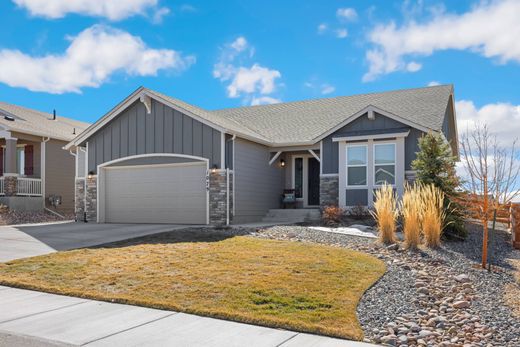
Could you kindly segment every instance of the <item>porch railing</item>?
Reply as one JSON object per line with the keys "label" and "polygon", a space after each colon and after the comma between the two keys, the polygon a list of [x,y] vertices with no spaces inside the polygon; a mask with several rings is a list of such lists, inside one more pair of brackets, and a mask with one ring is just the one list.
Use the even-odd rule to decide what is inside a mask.
{"label": "porch railing", "polygon": [[1,196],[5,195],[4,184],[4,177],[0,177],[0,196]]}
{"label": "porch railing", "polygon": [[[37,178],[28,178],[18,177],[17,182],[17,195],[22,196],[42,196],[42,180]],[[3,190],[3,180],[2,182],[2,192]]]}

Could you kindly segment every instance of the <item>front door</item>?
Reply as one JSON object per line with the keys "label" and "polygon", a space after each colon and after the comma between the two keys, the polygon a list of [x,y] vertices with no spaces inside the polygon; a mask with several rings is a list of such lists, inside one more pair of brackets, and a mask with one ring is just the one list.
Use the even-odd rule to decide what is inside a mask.
{"label": "front door", "polygon": [[308,158],[308,190],[307,199],[308,197],[307,206],[315,206],[319,205],[320,176],[320,163],[313,157]]}

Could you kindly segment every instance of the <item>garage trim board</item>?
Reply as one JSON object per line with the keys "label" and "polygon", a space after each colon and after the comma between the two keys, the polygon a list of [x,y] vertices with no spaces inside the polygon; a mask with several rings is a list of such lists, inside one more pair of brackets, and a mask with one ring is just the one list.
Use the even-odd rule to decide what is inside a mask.
{"label": "garage trim board", "polygon": [[[135,155],[117,159],[98,165],[97,186],[97,208],[98,212],[97,219],[97,223],[111,222],[110,216],[107,216],[107,210],[111,205],[107,205],[107,192],[114,192],[107,185],[107,179],[112,179],[110,175],[117,174],[125,175],[126,169],[126,179],[134,179],[139,182],[138,178],[132,177],[132,172],[149,174],[153,170],[162,175],[162,180],[171,176],[165,174],[165,170],[178,168],[180,170],[184,169],[191,173],[194,172],[196,177],[193,183],[200,194],[204,188],[205,221],[198,220],[192,223],[182,219],[183,224],[209,224],[209,191],[206,184],[201,181],[202,187],[198,187],[197,178],[208,180],[209,164],[209,160],[205,158],[195,156],[178,154],[164,153],[152,153],[147,154]],[[174,219],[170,221],[164,221],[159,218],[155,223],[181,223]],[[149,223],[150,216],[143,216],[143,222]],[[179,179],[176,181],[166,182],[174,184],[181,182]],[[196,166],[202,166],[201,171],[197,172]],[[181,171],[176,172],[172,171],[172,177]],[[178,188],[185,187],[184,181]],[[181,162],[171,162],[179,159]],[[136,164],[140,160],[144,162]],[[150,160],[153,163],[145,163]],[[172,195],[172,203],[175,202]],[[138,214],[138,208],[134,213]],[[194,178],[190,174],[189,178]],[[199,193],[199,203],[201,202]],[[146,210],[142,213],[146,214]]]}

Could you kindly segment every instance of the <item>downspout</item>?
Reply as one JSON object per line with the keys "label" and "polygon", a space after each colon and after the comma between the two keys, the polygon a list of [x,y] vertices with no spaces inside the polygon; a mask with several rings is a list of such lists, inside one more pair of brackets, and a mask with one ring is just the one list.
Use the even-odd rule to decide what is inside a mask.
{"label": "downspout", "polygon": [[230,222],[230,218],[229,213],[230,212],[229,205],[230,199],[229,201],[230,196],[229,181],[230,175],[229,168],[226,168],[226,176],[227,180],[226,189],[226,226],[229,226]]}
{"label": "downspout", "polygon": [[[230,181],[229,177],[230,173],[229,171],[229,167],[226,167],[227,186],[226,191],[226,225],[228,226],[230,223],[230,210],[229,206],[230,200],[230,192],[229,185]],[[235,166],[234,159],[235,155],[234,146],[234,142],[236,138],[236,134],[233,134],[232,138],[227,140],[226,142],[228,142],[232,141],[233,143],[233,161],[232,159],[233,167],[233,215],[235,214],[234,209],[235,211],[235,204],[234,200],[235,192],[235,183],[234,164]]]}
{"label": "downspout", "polygon": [[50,137],[42,137],[41,148],[41,163],[42,161],[41,170],[42,188],[43,208],[46,209],[46,178],[46,144],[50,139]]}
{"label": "downspout", "polygon": [[[71,148],[69,151],[69,152],[75,159],[75,170],[74,189],[74,204],[75,220],[77,221],[76,199],[76,182],[78,171],[78,152],[74,153]],[[76,151],[80,151],[79,150],[78,147],[76,147]]]}

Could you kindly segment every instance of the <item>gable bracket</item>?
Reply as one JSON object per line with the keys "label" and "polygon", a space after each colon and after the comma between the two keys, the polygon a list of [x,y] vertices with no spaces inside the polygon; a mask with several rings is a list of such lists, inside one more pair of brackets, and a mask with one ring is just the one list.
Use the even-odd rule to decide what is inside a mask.
{"label": "gable bracket", "polygon": [[275,160],[281,155],[282,151],[278,151],[272,158],[269,162],[269,165],[272,165]]}
{"label": "gable bracket", "polygon": [[145,105],[147,112],[147,114],[151,114],[151,97],[145,93],[142,93],[140,96],[140,101]]}
{"label": "gable bracket", "polygon": [[321,162],[321,160],[319,156],[313,151],[315,150],[309,149],[308,152],[319,162]]}

